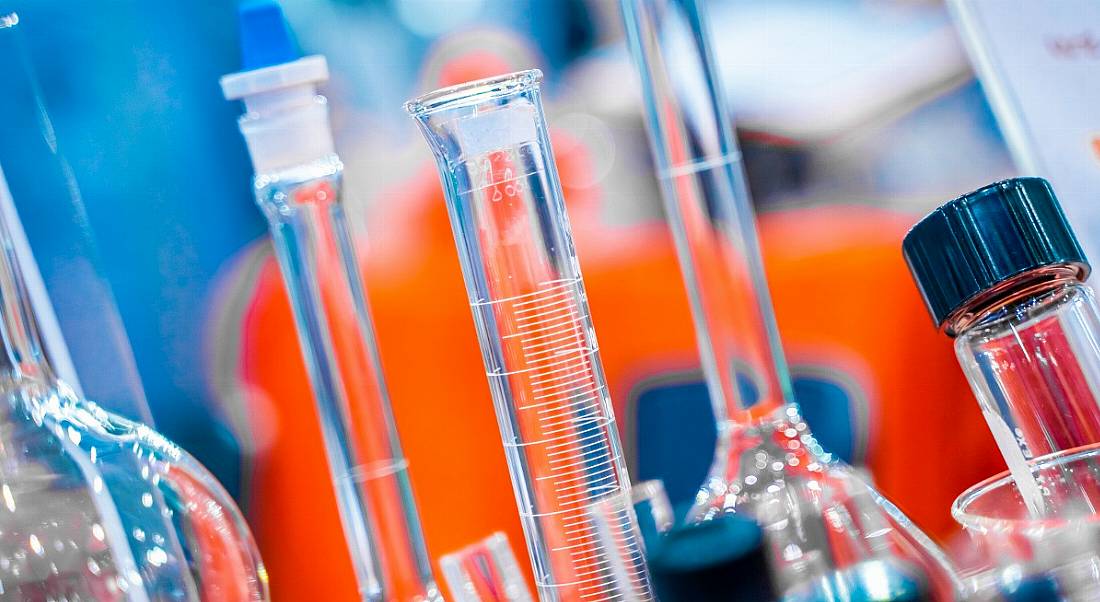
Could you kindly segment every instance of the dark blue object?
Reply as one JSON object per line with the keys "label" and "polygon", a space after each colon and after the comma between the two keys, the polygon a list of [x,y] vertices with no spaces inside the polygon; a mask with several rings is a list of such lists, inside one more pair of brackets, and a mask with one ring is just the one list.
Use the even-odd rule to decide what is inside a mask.
{"label": "dark blue object", "polygon": [[[705,382],[697,372],[655,378],[638,384],[630,393],[626,414],[632,427],[627,429],[635,450],[630,474],[637,481],[656,479],[663,482],[667,495],[674,506],[692,502],[704,480],[715,453],[715,421]],[[824,449],[850,464],[859,464],[865,461],[868,432],[866,392],[859,389],[855,380],[830,365],[831,376],[821,367],[794,364],[792,368],[792,383],[803,417]],[[742,396],[754,400],[758,394],[751,380],[738,373]]]}
{"label": "dark blue object", "polygon": [[648,560],[652,578],[659,598],[662,602],[765,601],[776,599],[770,579],[761,529],[751,520],[738,515],[729,514],[697,524],[675,527],[649,546]]}
{"label": "dark blue object", "polygon": [[1027,579],[1014,586],[1001,586],[1001,593],[1006,602],[1056,602],[1063,599],[1056,582],[1051,576],[1039,576]]}
{"label": "dark blue object", "polygon": [[693,500],[705,478],[714,456],[716,432],[714,416],[705,384],[697,373],[680,377],[657,378],[640,383],[631,393],[627,413],[634,426],[626,431],[633,442],[634,456],[631,474],[632,480],[641,481],[656,479],[663,482],[666,493],[674,506]]}
{"label": "dark blue object", "polygon": [[821,365],[791,364],[791,379],[793,392],[803,419],[808,423],[819,444],[829,453],[851,465],[862,465],[866,462],[867,442],[869,435],[869,412],[867,394],[856,380],[835,366]]}
{"label": "dark blue object", "polygon": [[939,328],[951,314],[981,293],[1021,273],[1047,266],[1068,265],[1077,269],[1079,278],[1084,281],[1090,270],[1090,266],[1048,182],[1040,178],[1016,178],[995,183],[944,204],[914,226],[903,240],[903,253],[934,321]]}
{"label": "dark blue object", "polygon": [[272,0],[257,0],[243,3],[238,10],[242,67],[243,71],[253,70],[291,62],[301,58],[301,52],[290,29],[280,5]]}

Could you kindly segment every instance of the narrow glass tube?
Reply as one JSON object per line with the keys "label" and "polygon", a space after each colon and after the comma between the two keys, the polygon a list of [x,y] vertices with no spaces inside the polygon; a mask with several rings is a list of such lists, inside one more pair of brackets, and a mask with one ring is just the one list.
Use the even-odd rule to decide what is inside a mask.
{"label": "narrow glass tube", "polygon": [[455,552],[441,556],[439,560],[441,570],[451,591],[452,602],[533,602],[524,576],[517,562],[507,537],[503,532],[497,532],[484,539]]}
{"label": "narrow glass tube", "polygon": [[[0,159],[8,167],[7,182],[23,210],[33,207],[33,212],[24,212],[24,219],[35,215],[38,219],[11,220],[13,241],[20,256],[26,256],[44,240],[65,241],[65,256],[55,256],[26,277],[34,304],[40,308],[42,336],[60,376],[79,396],[89,396],[113,413],[154,427],[154,421],[112,287],[106,275],[84,198],[65,153],[65,139],[58,140],[40,81],[32,39],[44,39],[54,24],[47,20],[27,20],[14,13],[0,16],[0,73],[4,73],[5,89],[3,101],[4,118],[11,123],[25,123],[28,127],[7,129]],[[13,217],[15,205],[3,207]]]}
{"label": "narrow glass tube", "polygon": [[[641,79],[651,149],[692,310],[700,356],[718,428],[715,457],[688,519],[706,520],[730,511],[745,512],[761,523],[773,544],[780,542],[775,564],[781,586],[794,589],[840,567],[872,561],[876,567],[914,568],[932,573],[931,585],[945,596],[961,587],[942,552],[895,507],[861,482],[853,472],[822,449],[801,417],[794,400],[764,273],[752,206],[733,129],[711,55],[705,14],[700,0],[621,0],[628,39]],[[876,563],[892,555],[904,559],[901,563]]]}
{"label": "narrow glass tube", "polygon": [[[340,198],[342,164],[334,154],[314,162],[256,176],[255,189],[258,202],[268,220],[296,320],[301,346],[314,390],[330,468],[347,539],[357,574],[361,594],[364,600],[441,600],[430,568],[404,458],[397,437],[375,347],[366,300]],[[316,104],[296,110],[325,110],[321,99]],[[247,114],[241,128],[247,129]]]}
{"label": "narrow glass tube", "polygon": [[[628,493],[630,488],[558,178],[541,106],[538,70],[531,70],[436,91],[406,104],[436,156],[509,466],[541,600],[609,600],[613,589],[610,559],[621,551],[603,548],[586,509],[603,496]],[[645,599],[651,599],[647,572],[636,575]],[[623,543],[640,554],[632,528]],[[628,509],[624,520],[634,524],[633,509]]]}
{"label": "narrow glass tube", "polygon": [[691,0],[623,0],[622,4],[632,50],[643,81],[647,123],[655,164],[691,305],[700,354],[720,437],[711,473],[693,513],[696,517],[719,510],[730,501],[725,494],[738,482],[739,462],[744,447],[758,445],[755,436],[746,437],[745,427],[762,418],[782,423],[797,422],[797,414],[785,415],[793,399],[762,266],[752,206],[741,164],[741,157],[711,63],[699,4]]}

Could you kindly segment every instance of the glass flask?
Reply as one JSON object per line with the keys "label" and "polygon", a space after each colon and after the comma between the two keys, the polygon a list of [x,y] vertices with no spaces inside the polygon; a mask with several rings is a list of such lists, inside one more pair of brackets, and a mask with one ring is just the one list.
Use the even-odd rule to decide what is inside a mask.
{"label": "glass flask", "polygon": [[406,109],[416,120],[436,157],[517,501],[541,600],[613,600],[620,587],[613,564],[631,558],[630,588],[646,601],[652,597],[633,508],[628,503],[619,507],[616,523],[623,532],[612,550],[602,543],[588,512],[589,505],[610,495],[629,495],[630,486],[595,337],[541,105],[539,70],[530,70],[438,90],[406,103]]}
{"label": "glass flask", "polygon": [[148,427],[118,417],[81,398],[59,378],[41,340],[38,317],[30,302],[23,273],[37,269],[15,253],[9,222],[13,215],[0,211],[0,339],[5,350],[0,356],[0,527],[0,600],[134,601],[202,600],[217,601],[267,601],[267,576],[247,526],[228,494],[195,459]]}
{"label": "glass flask", "polygon": [[408,465],[400,445],[381,368],[363,282],[342,201],[343,165],[334,150],[326,98],[316,94],[316,84],[328,78],[324,56],[301,57],[291,39],[281,8],[273,1],[242,4],[240,18],[244,71],[221,78],[226,98],[244,100],[246,112],[239,121],[255,169],[254,190],[257,203],[266,217],[296,323],[301,350],[311,382],[340,515],[362,599],[373,601],[442,601],[433,576],[410,483]]}
{"label": "glass flask", "polygon": [[938,329],[955,339],[956,354],[1009,470],[971,488],[956,500],[951,511],[977,544],[989,574],[978,578],[996,582],[1001,591],[1028,577],[1027,587],[1055,587],[1058,599],[1093,599],[1100,594],[1100,539],[1097,532],[1100,477],[1096,447],[1100,442],[1100,407],[1096,388],[1100,382],[1100,316],[1093,292],[1084,282],[1091,268],[1047,181],[1039,178],[1015,178],[990,185],[946,203],[925,217],[905,236],[904,255]]}
{"label": "glass flask", "polygon": [[[8,167],[7,183],[23,207],[33,211],[26,224],[9,218],[9,230],[18,256],[32,252],[24,226],[30,230],[29,238],[37,241],[64,241],[65,255],[53,253],[42,274],[32,271],[23,273],[39,321],[39,332],[57,374],[78,396],[93,398],[108,412],[156,428],[135,358],[101,254],[87,206],[73,168],[64,151],[68,138],[59,139],[49,109],[52,96],[44,90],[40,68],[48,78],[61,76],[49,60],[40,60],[52,52],[52,47],[33,43],[37,39],[48,39],[60,25],[55,19],[33,19],[14,13],[0,16],[0,73],[4,73],[3,113],[7,123],[25,123],[25,127],[6,129],[0,153],[0,162]],[[15,207],[8,202],[1,209],[15,214]],[[45,282],[53,284],[47,294]]]}
{"label": "glass flask", "polygon": [[690,302],[701,359],[718,431],[714,460],[687,519],[702,522],[729,512],[745,512],[763,526],[778,592],[832,599],[849,586],[873,585],[864,577],[884,574],[900,587],[886,588],[885,599],[899,599],[914,590],[948,600],[960,586],[944,554],[896,508],[819,445],[800,414],[794,398],[765,279],[752,206],[731,121],[711,53],[703,4],[696,0],[621,0],[628,41],[641,79],[646,121],[656,170]]}

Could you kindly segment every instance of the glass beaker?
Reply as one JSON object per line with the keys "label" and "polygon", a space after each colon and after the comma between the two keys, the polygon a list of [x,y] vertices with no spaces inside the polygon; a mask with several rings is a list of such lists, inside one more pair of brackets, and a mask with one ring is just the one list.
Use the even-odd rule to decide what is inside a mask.
{"label": "glass beaker", "polygon": [[[711,53],[704,4],[698,0],[621,0],[627,35],[640,76],[651,150],[691,307],[700,355],[718,431],[714,460],[689,514],[689,520],[705,521],[729,512],[745,512],[764,527],[779,593],[828,588],[837,580],[860,585],[862,571],[896,572],[899,582],[913,582],[947,599],[961,586],[942,551],[894,506],[867,486],[856,474],[821,447],[802,418],[795,403],[763,269],[753,209],[732,124]],[[889,590],[905,597],[912,588],[901,587]]]}
{"label": "glass beaker", "polygon": [[643,599],[652,599],[632,508],[624,508],[625,538],[614,551],[603,547],[587,511],[590,504],[611,494],[628,495],[630,487],[593,328],[542,110],[539,85],[541,72],[532,70],[445,88],[410,101],[405,108],[417,121],[436,158],[506,454],[541,600],[611,599],[616,587],[611,562],[627,555],[641,568],[635,584]]}
{"label": "glass beaker", "polygon": [[972,580],[977,596],[988,592],[1010,599],[1030,593],[1034,599],[1093,600],[1100,595],[1100,516],[1094,511],[1100,502],[1100,444],[1056,453],[1028,462],[1026,470],[1030,477],[1026,482],[1036,484],[1048,499],[1059,500],[1038,516],[1015,475],[1007,471],[975,485],[959,496],[952,506],[952,515],[962,525],[976,547],[981,565]]}
{"label": "glass beaker", "polygon": [[[268,600],[267,576],[247,526],[227,492],[195,459],[148,427],[111,414],[81,398],[60,379],[42,343],[38,318],[28,296],[21,263],[31,258],[16,256],[8,224],[14,215],[0,211],[0,420],[0,598],[18,600],[90,600],[111,601],[210,600],[242,602]],[[0,196],[7,192],[0,177]]]}

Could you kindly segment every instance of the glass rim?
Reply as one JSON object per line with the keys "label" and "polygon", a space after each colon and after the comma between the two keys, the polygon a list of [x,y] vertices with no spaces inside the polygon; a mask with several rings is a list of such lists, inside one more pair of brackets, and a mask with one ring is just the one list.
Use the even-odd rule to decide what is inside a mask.
{"label": "glass rim", "polygon": [[[1000,488],[1016,486],[1010,470],[1005,470],[968,488],[955,499],[951,506],[952,517],[966,530],[981,533],[996,531],[1012,530],[1025,534],[1033,533],[1037,534],[1050,529],[1086,523],[1100,523],[1100,515],[1075,518],[1058,517],[1036,518],[1000,518],[981,514],[968,510],[969,506],[978,499]],[[1084,460],[1100,458],[1100,442],[1059,451],[1027,461],[1028,469],[1032,473]]]}
{"label": "glass rim", "polygon": [[538,69],[529,69],[467,82],[435,90],[405,102],[404,108],[408,113],[418,117],[443,110],[475,105],[485,101],[504,97],[537,86],[542,79],[542,72]]}

